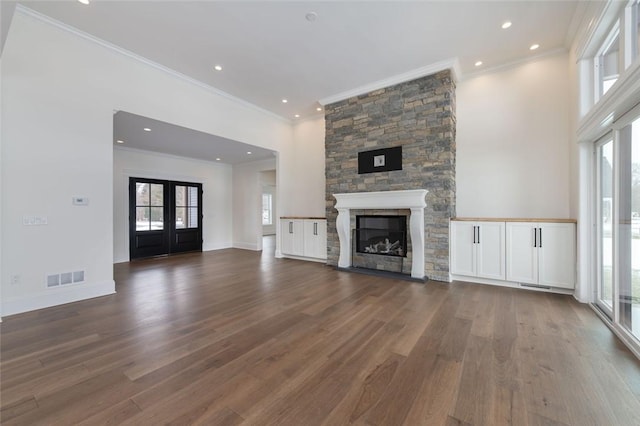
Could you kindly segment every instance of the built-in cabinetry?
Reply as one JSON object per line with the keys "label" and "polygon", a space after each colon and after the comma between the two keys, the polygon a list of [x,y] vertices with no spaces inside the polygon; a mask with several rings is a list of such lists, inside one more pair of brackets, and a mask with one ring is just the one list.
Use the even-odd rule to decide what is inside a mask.
{"label": "built-in cabinetry", "polygon": [[451,225],[451,272],[461,275],[504,280],[505,276],[505,222],[487,222],[453,221]]}
{"label": "built-in cabinetry", "polygon": [[575,284],[575,264],[576,260],[575,245],[575,223],[508,222],[506,226],[507,270],[507,280],[529,284],[552,287],[573,289]]}
{"label": "built-in cabinetry", "polygon": [[311,260],[324,261],[327,257],[326,219],[322,218],[293,218],[283,217],[281,220],[281,253],[286,256],[305,258]]}
{"label": "built-in cabinetry", "polygon": [[450,231],[450,270],[454,279],[501,285],[532,287],[553,290],[573,289],[575,285],[576,257],[576,240],[575,221],[571,220],[482,219],[452,219]]}

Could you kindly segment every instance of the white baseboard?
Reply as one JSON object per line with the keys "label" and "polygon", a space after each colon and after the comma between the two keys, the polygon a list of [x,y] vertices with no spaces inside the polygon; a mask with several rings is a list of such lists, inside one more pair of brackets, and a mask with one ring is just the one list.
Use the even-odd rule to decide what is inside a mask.
{"label": "white baseboard", "polygon": [[65,288],[47,289],[40,293],[29,296],[25,296],[16,298],[9,298],[2,301],[2,313],[3,317],[16,314],[60,305],[92,298],[113,294],[115,294],[115,283],[113,279],[95,283],[82,283],[71,285]]}
{"label": "white baseboard", "polygon": [[258,247],[257,243],[239,242],[234,242],[233,244],[233,248],[249,250],[258,251]]}
{"label": "white baseboard", "polygon": [[224,242],[226,243],[218,244],[205,244],[203,247],[203,252],[206,251],[212,251],[225,249],[232,248],[233,246],[231,242]]}

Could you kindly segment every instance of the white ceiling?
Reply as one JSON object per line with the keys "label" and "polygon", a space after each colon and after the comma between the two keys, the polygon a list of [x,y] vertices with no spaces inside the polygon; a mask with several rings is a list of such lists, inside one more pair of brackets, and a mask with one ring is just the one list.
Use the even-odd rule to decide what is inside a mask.
{"label": "white ceiling", "polygon": [[[337,95],[406,73],[415,75],[415,71],[445,61],[458,60],[463,75],[565,48],[572,35],[572,19],[579,1],[443,1],[198,1],[133,1],[93,0],[86,6],[74,0],[58,1],[24,1],[22,5],[202,82],[287,119],[300,120],[323,114],[315,110],[322,99],[335,99]],[[304,16],[314,11],[318,18],[311,23]],[[506,19],[514,23],[508,30],[500,29]],[[533,52],[528,49],[534,42],[541,47]],[[223,67],[222,72],[212,69],[217,63]],[[474,62],[483,61],[482,67],[476,69]]]}
{"label": "white ceiling", "polygon": [[[114,141],[123,140],[123,144],[114,143],[118,146],[171,154],[179,156],[229,164],[237,164],[275,158],[273,151],[171,124],[126,112],[120,111],[114,114]],[[145,127],[151,131],[144,131]]]}

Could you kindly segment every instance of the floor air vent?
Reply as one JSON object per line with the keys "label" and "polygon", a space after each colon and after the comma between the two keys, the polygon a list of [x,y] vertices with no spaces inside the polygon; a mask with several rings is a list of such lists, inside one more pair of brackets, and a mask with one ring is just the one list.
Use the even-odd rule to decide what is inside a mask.
{"label": "floor air vent", "polygon": [[52,288],[52,287],[68,285],[85,281],[85,270],[78,270],[80,271],[67,272],[56,274],[51,274],[46,276],[46,284],[47,288]]}
{"label": "floor air vent", "polygon": [[551,290],[551,287],[549,286],[538,285],[532,284],[523,283],[519,283],[520,286],[522,287],[526,287],[540,289]]}

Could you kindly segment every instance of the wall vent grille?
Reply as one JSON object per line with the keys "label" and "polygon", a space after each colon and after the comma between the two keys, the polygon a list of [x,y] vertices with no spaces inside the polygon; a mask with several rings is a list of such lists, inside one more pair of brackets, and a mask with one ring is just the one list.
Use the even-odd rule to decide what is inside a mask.
{"label": "wall vent grille", "polygon": [[46,277],[46,287],[49,288],[68,285],[83,282],[85,281],[85,270],[78,270],[76,271],[59,273],[55,274],[48,274]]}

